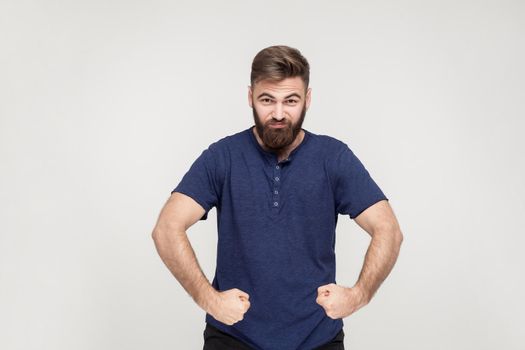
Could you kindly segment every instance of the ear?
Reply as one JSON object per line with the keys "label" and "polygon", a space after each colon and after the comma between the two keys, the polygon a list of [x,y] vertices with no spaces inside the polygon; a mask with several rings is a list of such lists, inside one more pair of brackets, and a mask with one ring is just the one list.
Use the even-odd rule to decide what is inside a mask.
{"label": "ear", "polygon": [[250,86],[248,86],[248,98],[249,106],[253,108],[252,99],[253,94],[252,87]]}
{"label": "ear", "polygon": [[311,99],[311,90],[313,89],[309,88],[308,89],[306,95],[305,101],[305,105],[306,109],[308,109],[310,105]]}

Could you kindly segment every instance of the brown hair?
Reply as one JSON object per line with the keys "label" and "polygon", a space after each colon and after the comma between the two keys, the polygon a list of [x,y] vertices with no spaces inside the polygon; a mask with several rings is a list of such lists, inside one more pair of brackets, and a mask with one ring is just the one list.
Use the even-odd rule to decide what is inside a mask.
{"label": "brown hair", "polygon": [[280,45],[268,47],[260,51],[254,58],[252,63],[251,78],[251,86],[258,82],[263,80],[278,81],[291,77],[301,77],[305,85],[305,89],[308,88],[309,80],[309,64],[305,57],[296,49],[288,46]]}

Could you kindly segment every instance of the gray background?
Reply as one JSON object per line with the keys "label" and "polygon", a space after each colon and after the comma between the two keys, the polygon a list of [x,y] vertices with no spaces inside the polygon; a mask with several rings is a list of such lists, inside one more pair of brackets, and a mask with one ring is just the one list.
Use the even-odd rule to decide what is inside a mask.
{"label": "gray background", "polygon": [[[324,3],[300,1],[231,2],[161,1],[54,1],[0,0],[0,349],[201,349],[205,315],[170,274],[157,255],[150,234],[162,205],[195,158],[213,141],[249,127],[253,121],[246,97],[251,61],[258,50],[277,43],[298,47],[311,63],[312,104],[303,127],[315,133],[331,135],[349,144],[390,199],[406,237],[396,266],[371,303],[344,321],[348,349],[524,349],[523,215],[525,207],[524,120],[525,4],[521,1],[338,1]],[[369,238],[349,217],[340,217],[337,233],[337,283],[349,286],[356,281]],[[206,276],[213,278],[216,238],[215,208],[207,219],[187,231]]]}

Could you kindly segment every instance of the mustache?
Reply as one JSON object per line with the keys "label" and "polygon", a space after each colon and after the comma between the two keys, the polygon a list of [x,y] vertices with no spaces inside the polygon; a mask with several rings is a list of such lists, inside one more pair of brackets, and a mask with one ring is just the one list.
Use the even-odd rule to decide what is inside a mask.
{"label": "mustache", "polygon": [[288,126],[292,124],[288,121],[284,120],[281,121],[270,121],[265,124],[266,126],[275,125],[286,125]]}

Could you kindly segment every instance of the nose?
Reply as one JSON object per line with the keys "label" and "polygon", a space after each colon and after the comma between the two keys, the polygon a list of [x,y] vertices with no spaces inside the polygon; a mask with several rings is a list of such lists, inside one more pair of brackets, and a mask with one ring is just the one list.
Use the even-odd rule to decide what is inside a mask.
{"label": "nose", "polygon": [[283,109],[282,104],[278,103],[276,103],[276,106],[273,115],[273,119],[277,120],[278,121],[282,121],[280,120],[284,119],[284,113]]}

